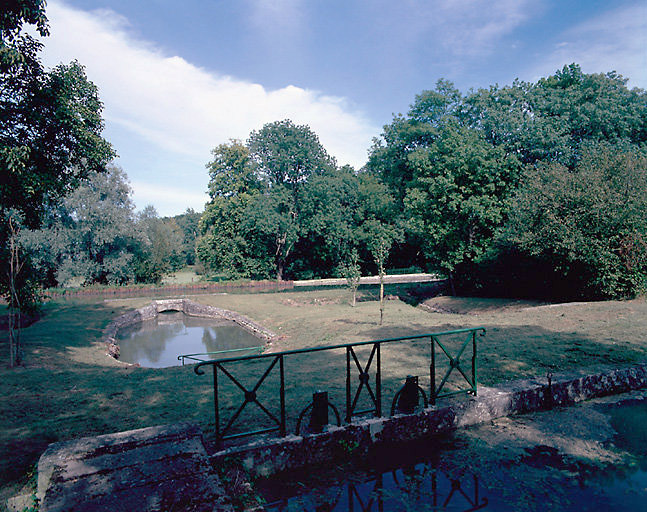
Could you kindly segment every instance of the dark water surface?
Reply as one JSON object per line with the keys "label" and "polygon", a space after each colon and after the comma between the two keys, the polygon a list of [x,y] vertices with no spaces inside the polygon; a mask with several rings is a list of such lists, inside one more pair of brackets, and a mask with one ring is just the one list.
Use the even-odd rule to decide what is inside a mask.
{"label": "dark water surface", "polygon": [[[603,404],[584,405],[605,416],[615,433],[603,443],[604,449],[620,455],[615,461],[603,457],[599,460],[567,456],[552,446],[536,445],[514,450],[505,444],[495,444],[491,436],[480,435],[488,426],[412,444],[400,444],[383,448],[349,464],[312,471],[280,475],[271,479],[258,481],[257,487],[267,503],[267,512],[288,511],[327,512],[462,511],[482,510],[489,511],[543,510],[566,511],[647,511],[647,399],[643,398]],[[522,419],[522,429],[542,428],[542,424]],[[578,415],[578,406],[567,410],[567,414]],[[547,411],[541,421],[551,420]]]}
{"label": "dark water surface", "polygon": [[159,314],[155,319],[139,323],[120,330],[117,336],[120,349],[120,360],[131,363],[138,363],[144,367],[160,368],[179,365],[178,355],[219,351],[260,346],[264,342],[231,321],[187,316],[179,311]]}

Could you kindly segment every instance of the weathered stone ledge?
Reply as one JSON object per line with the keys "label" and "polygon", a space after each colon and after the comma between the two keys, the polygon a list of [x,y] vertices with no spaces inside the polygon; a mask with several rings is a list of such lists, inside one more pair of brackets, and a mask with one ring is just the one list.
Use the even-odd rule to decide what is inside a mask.
{"label": "weathered stone ledge", "polygon": [[216,466],[233,457],[254,475],[266,476],[286,470],[292,470],[330,461],[348,455],[349,447],[354,451],[365,451],[376,443],[409,441],[492,420],[500,417],[573,404],[588,399],[635,390],[647,387],[647,362],[636,366],[592,375],[564,375],[552,377],[550,384],[547,379],[526,380],[507,383],[495,388],[480,387],[478,397],[460,398],[449,400],[443,405],[428,408],[416,414],[360,420],[341,427],[331,427],[323,433],[303,436],[290,435],[284,438],[257,441],[243,446],[232,447],[213,454],[210,459]]}
{"label": "weathered stone ledge", "polygon": [[192,424],[176,424],[79,439],[51,444],[40,458],[38,466],[38,486],[37,495],[40,501],[40,512],[61,512],[73,510],[128,512],[135,510],[145,512],[179,510],[213,512],[233,512],[224,488],[209,462],[199,427]]}
{"label": "weathered stone ledge", "polygon": [[116,336],[119,330],[125,327],[156,318],[161,313],[167,311],[178,311],[190,316],[223,319],[232,321],[247,331],[269,343],[276,337],[274,333],[244,316],[235,312],[212,306],[201,304],[185,298],[154,300],[151,304],[122,315],[111,322],[104,331],[104,340],[107,346],[108,354],[117,359],[119,354],[118,343]]}

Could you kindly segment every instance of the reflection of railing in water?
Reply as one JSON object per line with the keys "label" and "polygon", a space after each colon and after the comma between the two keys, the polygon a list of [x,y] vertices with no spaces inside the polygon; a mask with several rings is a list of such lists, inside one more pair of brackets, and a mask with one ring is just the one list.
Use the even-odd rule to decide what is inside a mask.
{"label": "reflection of railing in water", "polygon": [[[430,344],[430,362],[429,366],[430,384],[430,403],[435,405],[436,399],[460,393],[477,394],[477,351],[476,334],[485,335],[485,328],[477,327],[420,335],[344,344],[256,355],[201,361],[194,368],[195,374],[204,375],[203,366],[211,366],[213,374],[215,429],[215,442],[220,447],[224,440],[278,431],[281,436],[286,436],[285,374],[284,361],[289,356],[339,349],[344,349],[346,354],[346,402],[345,421],[351,423],[353,416],[372,412],[377,417],[382,417],[382,376],[381,347],[386,344],[396,342],[410,342],[428,339]],[[243,401],[222,429],[220,423],[219,373],[223,374],[243,393]],[[229,433],[248,403],[255,404],[275,426],[238,433]],[[267,377],[278,364],[279,372],[279,414],[272,414],[258,399],[258,392]],[[232,372],[231,363],[257,361],[262,359],[270,359],[269,365],[253,387],[245,386]],[[469,386],[466,390],[442,392],[448,379],[454,370],[460,373]],[[436,386],[437,346],[448,359],[449,368]],[[441,339],[447,337],[463,334],[467,335],[456,354],[452,355]],[[471,369],[467,371],[461,366],[461,358],[470,343],[472,347]],[[357,410],[359,397],[365,387],[372,406],[368,409]],[[361,364],[354,349],[358,347],[372,347],[366,364]],[[358,372],[359,383],[353,396],[351,376],[355,367]],[[369,382],[371,368],[374,362],[375,372],[374,388]]]}
{"label": "reflection of railing in water", "polygon": [[258,351],[260,354],[264,348],[264,346],[256,346],[252,347],[222,350],[218,351],[189,354],[178,355],[177,359],[182,362],[182,366],[184,366],[187,359],[192,364],[195,362],[204,362],[212,358],[208,358],[206,359],[201,356],[210,356],[236,352],[247,351]]}
{"label": "reflection of railing in water", "polygon": [[479,489],[479,481],[476,475],[465,478],[463,482],[451,476],[446,472],[427,463],[398,469],[388,473],[381,473],[374,478],[360,482],[348,480],[340,485],[328,488],[325,493],[319,492],[277,500],[264,505],[264,510],[271,512],[290,512],[298,510],[308,512],[379,512],[397,510],[414,510],[425,505],[425,511],[429,505],[436,511],[450,507],[452,511],[471,512],[487,508],[488,499],[482,496]]}

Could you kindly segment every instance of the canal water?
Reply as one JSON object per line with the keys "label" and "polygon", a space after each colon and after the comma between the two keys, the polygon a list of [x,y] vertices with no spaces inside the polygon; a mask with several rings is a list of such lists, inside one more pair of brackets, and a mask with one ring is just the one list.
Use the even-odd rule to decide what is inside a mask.
{"label": "canal water", "polygon": [[235,349],[259,347],[263,344],[262,340],[230,321],[217,319],[188,316],[180,312],[169,312],[160,314],[154,319],[138,323],[120,330],[117,336],[120,349],[120,360],[131,363],[137,363],[144,367],[158,368],[181,365],[177,355],[213,352]]}
{"label": "canal water", "polygon": [[291,474],[285,474],[257,482],[257,487],[266,502],[265,511],[360,512],[469,511],[475,510],[496,511],[538,510],[571,511],[647,511],[647,392],[630,396],[599,399],[572,407],[513,418],[503,418],[489,424],[457,432],[452,435],[410,444],[387,446],[356,459],[352,463]]}

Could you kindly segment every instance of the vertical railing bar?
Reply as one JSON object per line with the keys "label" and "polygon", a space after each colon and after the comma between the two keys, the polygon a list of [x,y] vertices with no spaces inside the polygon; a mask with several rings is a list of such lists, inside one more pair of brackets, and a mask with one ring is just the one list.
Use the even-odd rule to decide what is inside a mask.
{"label": "vertical railing bar", "polygon": [[279,363],[280,369],[280,408],[281,412],[280,419],[280,433],[283,438],[286,434],[286,422],[285,399],[285,385],[284,362],[284,358],[281,354]]}
{"label": "vertical railing bar", "polygon": [[216,436],[216,444],[218,448],[221,448],[220,430],[219,421],[219,412],[218,389],[218,382],[217,378],[218,364],[212,365],[213,371],[213,381],[214,403],[215,422]]}
{"label": "vertical railing bar", "polygon": [[476,330],[472,334],[473,349],[472,360],[472,376],[473,388],[474,396],[477,396],[477,349],[476,334]]}
{"label": "vertical railing bar", "polygon": [[430,404],[435,406],[436,402],[435,369],[435,336],[430,336],[431,344],[431,353],[430,376]]}
{"label": "vertical railing bar", "polygon": [[382,401],[381,378],[381,343],[376,343],[377,352],[376,357],[376,363],[377,367],[376,374],[376,379],[377,409],[377,417],[382,417]]}
{"label": "vertical railing bar", "polygon": [[437,472],[435,468],[432,474],[432,504],[435,509],[438,505],[438,500],[437,479]]}
{"label": "vertical railing bar", "polygon": [[350,355],[351,347],[347,347],[346,350],[346,385],[346,422],[350,424],[351,418],[351,392],[350,359]]}

